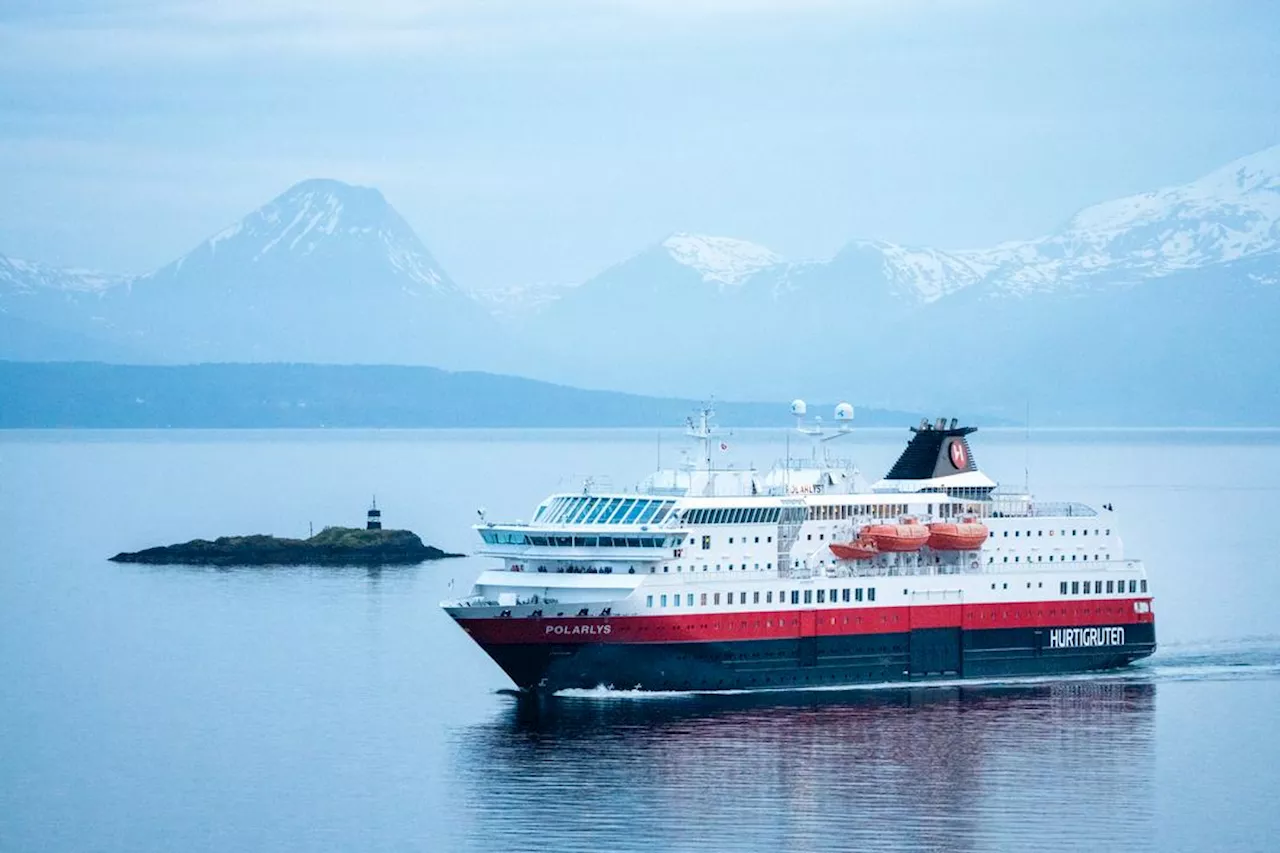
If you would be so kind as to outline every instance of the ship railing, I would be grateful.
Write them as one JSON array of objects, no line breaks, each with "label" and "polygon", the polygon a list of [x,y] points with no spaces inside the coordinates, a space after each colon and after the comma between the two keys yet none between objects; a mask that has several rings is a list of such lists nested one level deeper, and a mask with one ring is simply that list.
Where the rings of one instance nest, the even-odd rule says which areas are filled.
[{"label": "ship railing", "polygon": [[1097,510],[1085,504],[1076,502],[1057,502],[1037,501],[1024,498],[1004,499],[993,499],[990,516],[995,518],[1004,517],[1078,517],[1089,518],[1098,516]]}]

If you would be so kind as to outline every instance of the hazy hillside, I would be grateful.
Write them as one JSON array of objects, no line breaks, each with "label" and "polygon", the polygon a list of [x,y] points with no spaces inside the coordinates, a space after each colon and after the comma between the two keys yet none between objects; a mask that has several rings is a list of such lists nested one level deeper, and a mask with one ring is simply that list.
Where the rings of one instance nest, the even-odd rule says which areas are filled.
[{"label": "hazy hillside", "polygon": [[[133,277],[99,275],[87,284],[76,274],[21,274],[36,266],[8,260],[9,278],[0,277],[0,310],[68,333],[89,334],[160,362],[231,361],[301,361],[346,363],[471,364],[477,340],[498,338],[492,317],[439,266],[411,228],[376,190],[329,180],[306,180],[155,272]],[[0,357],[22,357],[6,345],[0,345]]]},{"label": "hazy hillside", "polygon": [[1044,237],[961,251],[853,239],[831,259],[787,261],[768,248],[733,238],[677,233],[575,286],[517,286],[479,297],[453,281],[379,191],[326,180],[304,181],[156,272],[134,277],[55,268],[0,257],[0,357],[12,359],[86,359],[153,363],[246,362],[390,363],[493,370],[575,385],[695,398],[710,392],[739,399],[847,398],[883,407],[916,410],[958,409],[1020,419],[1025,408],[1078,423],[1280,424],[1280,348],[1272,329],[1280,319],[1280,146],[1235,161],[1193,182],[1090,206]]},{"label": "hazy hillside", "polygon": [[[0,428],[84,427],[103,428],[197,427],[204,428],[297,427],[679,427],[699,406],[698,401],[585,390],[506,376],[472,372],[450,372],[426,367],[214,364],[177,366],[144,366],[95,363],[33,363],[0,361]],[[721,403],[715,404],[719,419],[726,427],[791,426],[786,403]],[[912,413],[865,409],[857,411],[857,426],[910,426],[920,418]],[[833,409],[833,405],[813,406],[814,414]]]}]

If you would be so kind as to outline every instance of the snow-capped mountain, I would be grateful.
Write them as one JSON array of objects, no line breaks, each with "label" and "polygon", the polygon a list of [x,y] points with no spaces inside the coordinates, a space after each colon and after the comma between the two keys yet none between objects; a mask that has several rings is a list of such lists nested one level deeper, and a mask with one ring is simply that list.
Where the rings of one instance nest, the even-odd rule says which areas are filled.
[{"label": "snow-capped mountain", "polygon": [[430,363],[458,366],[475,364],[465,356],[494,324],[487,312],[446,274],[411,228],[375,189],[318,179],[303,181],[155,272],[133,277],[92,276],[12,262],[0,265],[0,310],[71,333],[88,334],[162,361],[285,361]]},{"label": "snow-capped mountain", "polygon": [[[1052,235],[980,249],[956,251],[855,239],[829,260],[787,263],[770,251],[729,239],[676,235],[676,251],[665,241],[600,274],[546,307],[532,327],[538,339],[565,350],[554,375],[562,380],[689,394],[717,392],[762,399],[805,393],[852,397],[894,406],[1007,405],[1006,416],[1017,417],[1028,401],[1043,411],[1076,407],[1142,410],[1173,404],[1209,422],[1229,408],[1280,413],[1280,393],[1268,376],[1280,369],[1280,347],[1269,330],[1280,315],[1280,146],[1239,159],[1192,182],[1083,209]],[[643,358],[575,359],[574,353],[615,350],[623,340],[645,348]],[[718,287],[692,287],[707,278]]]},{"label": "snow-capped mountain", "polygon": [[704,282],[717,284],[720,289],[740,284],[759,270],[781,263],[783,258],[766,248],[746,241],[730,238],[676,232],[660,244],[673,260],[700,273]]},{"label": "snow-capped mountain", "polygon": [[129,276],[82,269],[64,269],[0,255],[0,296],[54,292],[69,294],[91,294],[100,293],[110,288],[128,282]]},{"label": "snow-capped mountain", "polygon": [[872,244],[883,257],[883,275],[903,296],[927,303],[975,285],[986,287],[989,296],[1016,296],[1101,285],[1132,284],[1182,271],[1227,264],[1280,252],[1280,146],[1275,146],[1232,162],[1190,183],[1105,202],[1081,210],[1056,232],[1034,240],[1009,242],[987,249],[952,251],[910,248],[887,243]]},{"label": "snow-capped mountain", "polygon": [[414,296],[437,295],[453,297],[463,294],[429,253],[412,229],[386,201],[378,190],[325,179],[311,179],[300,183],[167,266],[139,280],[139,284],[149,280],[177,279],[196,275],[225,277],[227,286],[241,280],[247,271],[254,279],[285,272],[292,278],[307,277],[309,286],[333,277],[334,264],[366,278],[375,272],[394,277],[396,284]]}]

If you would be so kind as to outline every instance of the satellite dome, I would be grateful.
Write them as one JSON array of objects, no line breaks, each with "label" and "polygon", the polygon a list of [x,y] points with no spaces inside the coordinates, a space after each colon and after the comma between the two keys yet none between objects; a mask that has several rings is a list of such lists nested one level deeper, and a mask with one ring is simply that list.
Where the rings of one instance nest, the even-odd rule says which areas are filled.
[{"label": "satellite dome", "polygon": [[804,416],[807,412],[807,405],[803,399],[795,399],[791,404],[790,409],[792,414],[796,416]]},{"label": "satellite dome", "polygon": [[852,405],[846,402],[841,402],[835,408],[835,419],[839,422],[849,422],[853,420],[854,416],[854,410]]}]

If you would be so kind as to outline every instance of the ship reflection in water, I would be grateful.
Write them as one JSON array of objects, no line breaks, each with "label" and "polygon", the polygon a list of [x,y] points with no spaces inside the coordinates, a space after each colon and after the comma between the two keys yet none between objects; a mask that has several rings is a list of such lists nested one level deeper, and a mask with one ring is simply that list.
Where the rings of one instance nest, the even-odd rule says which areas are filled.
[{"label": "ship reflection in water", "polygon": [[808,850],[1148,849],[1152,841],[1155,685],[1122,681],[1079,680],[1048,684],[645,698],[618,697],[512,699],[512,707],[497,722],[456,732],[452,740],[455,793],[476,822],[459,828],[455,847],[503,849],[614,850]]}]

